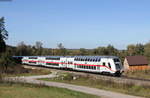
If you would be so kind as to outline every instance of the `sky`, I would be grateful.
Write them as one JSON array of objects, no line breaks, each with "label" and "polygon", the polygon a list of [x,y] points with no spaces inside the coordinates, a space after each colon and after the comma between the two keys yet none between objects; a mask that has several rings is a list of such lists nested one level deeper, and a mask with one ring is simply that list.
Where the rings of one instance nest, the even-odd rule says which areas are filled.
[{"label": "sky", "polygon": [[101,46],[106,46],[110,44],[114,46],[115,48],[120,49],[126,49],[127,45],[140,43],[144,44],[150,41],[150,0],[14,0],[5,2],[0,0],[0,17],[5,16],[5,22],[6,28],[9,33],[9,37],[7,41],[6,41],[8,45],[12,45],[15,46],[22,41],[29,45],[34,45],[36,41],[41,41],[44,47],[49,48],[56,48],[58,43],[62,43],[66,48],[86,48],[90,49],[95,48]]}]

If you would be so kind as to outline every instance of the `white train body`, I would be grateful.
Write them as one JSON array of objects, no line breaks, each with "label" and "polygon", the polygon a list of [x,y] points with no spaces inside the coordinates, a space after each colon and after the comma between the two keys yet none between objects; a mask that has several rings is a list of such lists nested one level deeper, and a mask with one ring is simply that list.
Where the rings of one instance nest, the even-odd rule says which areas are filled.
[{"label": "white train body", "polygon": [[123,67],[119,58],[115,56],[71,56],[73,57],[69,56],[64,56],[66,57],[60,56],[23,56],[22,61],[23,64],[33,65],[40,66],[50,67],[57,68],[62,68],[76,70],[80,71],[84,71],[100,73],[106,73],[118,75],[122,75],[121,74],[123,71]]}]

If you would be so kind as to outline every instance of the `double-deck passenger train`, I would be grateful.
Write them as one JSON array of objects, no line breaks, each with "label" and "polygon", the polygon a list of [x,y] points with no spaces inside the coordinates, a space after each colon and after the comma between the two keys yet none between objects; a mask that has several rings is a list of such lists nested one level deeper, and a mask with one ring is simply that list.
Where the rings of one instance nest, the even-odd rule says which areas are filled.
[{"label": "double-deck passenger train", "polygon": [[[22,64],[26,64],[30,65],[41,66],[57,68],[66,69],[70,69],[79,71],[94,72],[94,73],[111,74],[116,76],[120,76],[123,72],[123,67],[119,58],[115,56],[21,56],[21,58]],[[18,56],[13,56],[16,57]]]}]

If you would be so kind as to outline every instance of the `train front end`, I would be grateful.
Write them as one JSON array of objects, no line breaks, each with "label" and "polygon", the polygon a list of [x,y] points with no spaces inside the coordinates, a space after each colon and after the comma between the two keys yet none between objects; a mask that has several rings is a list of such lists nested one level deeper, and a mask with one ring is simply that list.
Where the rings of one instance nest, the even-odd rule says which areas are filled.
[{"label": "train front end", "polygon": [[124,72],[123,67],[123,66],[120,59],[119,58],[115,58],[113,59],[115,67],[115,71],[114,75],[117,76],[122,76],[120,75]]}]

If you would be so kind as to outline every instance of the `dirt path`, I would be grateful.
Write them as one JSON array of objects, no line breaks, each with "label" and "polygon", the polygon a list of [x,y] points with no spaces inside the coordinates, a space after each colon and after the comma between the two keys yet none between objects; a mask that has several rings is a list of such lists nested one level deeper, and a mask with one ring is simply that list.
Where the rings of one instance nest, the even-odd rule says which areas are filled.
[{"label": "dirt path", "polygon": [[38,84],[43,84],[48,86],[52,86],[62,88],[66,88],[72,90],[81,92],[95,95],[100,96],[103,98],[142,98],[140,97],[134,96],[118,93],[109,91],[97,89],[96,88],[92,88],[84,86],[79,86],[70,84],[62,83],[52,82],[40,80],[38,80],[36,79],[43,78],[50,78],[57,77],[57,72],[55,71],[56,72],[52,72],[52,74],[46,75],[33,76],[21,77],[14,77],[6,78],[7,80],[9,79],[11,81],[16,81],[29,83]]}]

